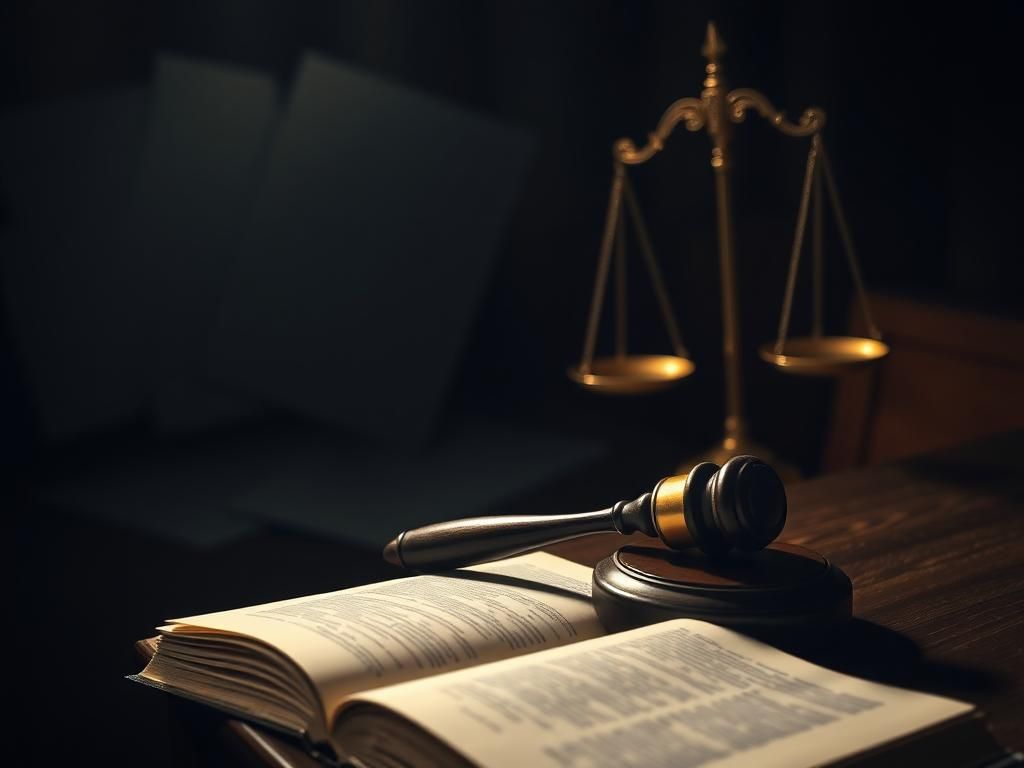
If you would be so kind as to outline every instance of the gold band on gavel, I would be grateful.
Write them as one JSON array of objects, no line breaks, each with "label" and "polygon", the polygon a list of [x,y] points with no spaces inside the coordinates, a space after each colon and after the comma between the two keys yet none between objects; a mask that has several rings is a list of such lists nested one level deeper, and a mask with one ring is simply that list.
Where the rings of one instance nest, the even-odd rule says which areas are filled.
[{"label": "gold band on gavel", "polygon": [[680,549],[693,546],[695,542],[686,524],[684,505],[684,494],[688,475],[678,475],[662,479],[656,486],[653,493],[654,522],[663,542],[671,548]]}]

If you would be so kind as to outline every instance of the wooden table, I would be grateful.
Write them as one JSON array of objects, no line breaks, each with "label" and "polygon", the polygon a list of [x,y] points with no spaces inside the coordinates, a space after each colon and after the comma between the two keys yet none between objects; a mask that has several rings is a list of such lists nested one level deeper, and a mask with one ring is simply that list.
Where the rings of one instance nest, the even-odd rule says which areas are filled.
[{"label": "wooden table", "polygon": [[[821,551],[846,571],[854,583],[854,613],[858,620],[845,646],[822,663],[860,676],[970,701],[986,711],[997,739],[1008,747],[1024,751],[1024,432],[934,456],[844,473],[789,486],[790,515],[782,539]],[[261,765],[314,766],[313,762],[280,739],[232,720],[222,732],[230,747]],[[622,537],[599,535],[557,545],[551,551],[590,566],[625,542]]]}]

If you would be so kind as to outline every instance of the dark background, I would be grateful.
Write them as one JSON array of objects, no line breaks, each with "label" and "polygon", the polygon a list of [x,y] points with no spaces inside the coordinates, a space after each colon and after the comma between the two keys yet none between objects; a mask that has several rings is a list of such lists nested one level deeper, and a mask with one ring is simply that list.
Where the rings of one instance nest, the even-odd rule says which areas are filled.
[{"label": "dark background", "polygon": [[[712,181],[706,136],[679,128],[663,154],[633,177],[698,374],[667,393],[639,399],[600,399],[572,387],[563,370],[579,356],[609,181],[611,142],[623,135],[641,141],[671,101],[699,93],[704,72],[700,48],[708,19],[715,20],[729,50],[724,69],[730,85],[758,88],[793,119],[808,105],[822,106],[830,118],[825,135],[870,288],[1020,317],[1020,154],[1015,106],[1022,7],[1013,1],[917,6],[888,3],[642,2],[273,2],[46,2],[6,4],[1,22],[4,109],[68,94],[149,80],[156,52],[171,51],[252,66],[288,82],[303,50],[310,49],[525,128],[537,139],[533,165],[448,398],[448,409],[485,411],[571,432],[676,446],[680,456],[719,437],[722,417],[721,327]],[[145,418],[62,446],[42,440],[7,325],[0,341],[0,429],[5,470],[16,480],[7,513],[16,517],[11,576],[19,586],[18,616],[27,723],[16,739],[26,746],[59,731],[112,757],[130,755],[162,738],[148,730],[154,697],[109,682],[133,670],[129,646],[163,617],[370,580],[384,574],[371,552],[330,563],[337,551],[285,531],[272,531],[219,552],[184,555],[169,544],[40,509],[31,502],[32,479],[53,463],[72,462],[101,443],[153,440]],[[753,435],[810,473],[817,471],[828,428],[832,381],[784,378],[757,360],[756,346],[774,336],[807,145],[785,139],[753,115],[734,134],[734,192],[746,401]],[[829,328],[839,332],[846,322],[851,286],[832,234],[826,283]],[[635,279],[633,342],[647,352],[669,348],[641,279]],[[808,327],[809,294],[799,291],[793,330]],[[266,559],[279,568],[238,574],[236,566]],[[171,761],[164,753],[147,755],[147,762]]]},{"label": "dark background", "polygon": [[[1013,89],[1021,8],[1009,2],[921,10],[896,4],[586,2],[582,3],[481,3],[468,1],[413,3],[37,3],[9,5],[5,24],[5,107],[108,85],[147,81],[156,52],[166,50],[248,65],[288,80],[302,50],[309,48],[528,129],[538,144],[526,191],[512,221],[450,398],[539,421],[564,420],[582,428],[598,420],[642,432],[652,430],[698,447],[720,435],[721,391],[719,284],[707,139],[679,129],[663,155],[634,175],[686,341],[700,373],[669,394],[636,400],[595,399],[575,390],[562,374],[581,346],[609,178],[611,141],[624,135],[641,142],[671,100],[699,93],[704,70],[700,47],[708,19],[716,20],[728,48],[725,71],[731,85],[759,88],[794,119],[808,104],[824,107],[829,117],[826,135],[869,287],[1019,315],[1019,265],[1014,211],[1019,210],[1020,153],[1016,151]],[[826,432],[829,382],[785,379],[756,360],[756,345],[772,337],[777,323],[806,148],[752,117],[734,137],[736,230],[748,407],[753,434],[812,473]],[[39,448],[29,419],[31,396],[18,377],[17,356],[6,343],[3,412],[6,456],[19,463]],[[634,284],[633,343],[649,352],[668,349],[639,273]],[[826,283],[831,330],[843,329],[850,286],[837,242],[830,242]],[[793,330],[806,329],[809,295],[799,291]]]}]

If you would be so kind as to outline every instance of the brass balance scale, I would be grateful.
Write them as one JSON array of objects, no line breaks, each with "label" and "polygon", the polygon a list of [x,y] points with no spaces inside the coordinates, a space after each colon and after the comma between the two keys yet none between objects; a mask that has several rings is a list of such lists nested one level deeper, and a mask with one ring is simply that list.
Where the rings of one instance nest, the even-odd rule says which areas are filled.
[{"label": "brass balance scale", "polygon": [[[728,148],[733,124],[743,122],[749,110],[755,111],[786,136],[811,139],[777,336],[759,348],[760,357],[784,373],[826,377],[881,360],[890,352],[870,314],[859,265],[821,134],[826,119],[822,109],[808,108],[796,123],[790,122],[758,91],[743,88],[727,91],[722,79],[721,60],[726,50],[713,23],[709,24],[702,53],[707,60],[704,88],[699,98],[682,98],[670,105],[641,149],[626,137],[613,144],[613,177],[581,359],[568,372],[571,379],[590,391],[615,395],[644,394],[665,389],[694,373],[695,366],[682,342],[674,314],[626,168],[648,162],[660,151],[679,122],[692,132],[706,128],[712,144],[711,163],[715,178],[719,255],[722,280],[723,344],[726,390],[726,414],[723,439],[699,457],[720,464],[736,455],[753,454],[766,458],[772,455],[749,438],[743,413],[739,353],[739,317],[729,179],[730,160]],[[823,334],[823,188],[824,182],[870,337],[831,336]],[[627,341],[626,220],[628,215],[648,271],[674,354],[660,355],[629,354]],[[812,203],[812,261],[813,318],[810,336],[789,338],[788,334],[797,273]],[[595,358],[598,328],[614,251],[615,260],[616,302],[615,355]]]}]

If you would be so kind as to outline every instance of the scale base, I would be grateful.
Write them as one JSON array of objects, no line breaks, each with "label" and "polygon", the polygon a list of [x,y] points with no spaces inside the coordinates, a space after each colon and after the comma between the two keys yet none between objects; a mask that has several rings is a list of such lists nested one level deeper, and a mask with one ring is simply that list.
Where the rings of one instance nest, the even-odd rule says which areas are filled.
[{"label": "scale base", "polygon": [[726,437],[721,441],[698,454],[687,458],[677,467],[676,474],[687,474],[698,464],[702,462],[711,462],[721,465],[733,457],[744,455],[754,455],[771,466],[785,483],[793,482],[803,479],[800,471],[795,467],[779,459],[772,451],[745,437]]},{"label": "scale base", "polygon": [[593,601],[599,618],[606,631],[616,632],[674,618],[702,619],[744,633],[790,651],[812,651],[836,641],[837,631],[846,626],[852,615],[852,583],[843,571],[816,552],[794,545],[776,543],[762,551],[712,558],[696,550],[680,552],[654,547],[626,546],[596,565],[593,575]]}]

